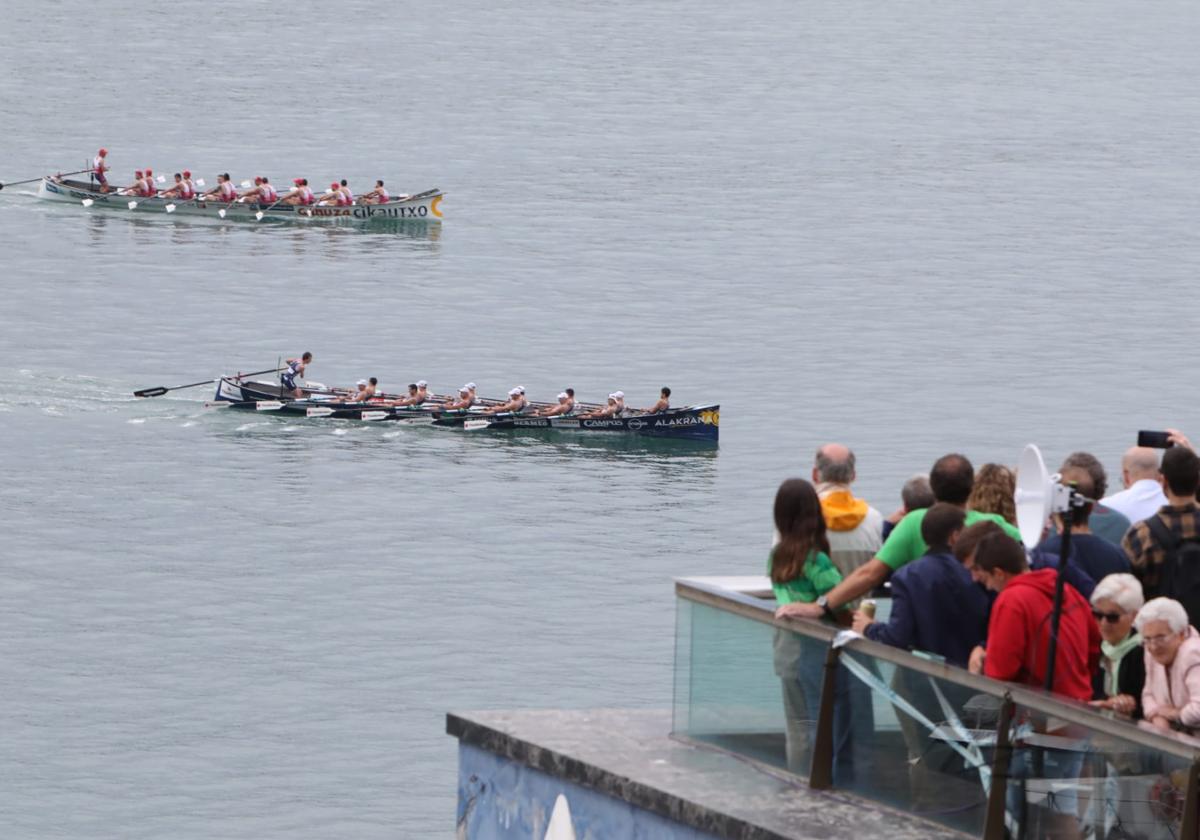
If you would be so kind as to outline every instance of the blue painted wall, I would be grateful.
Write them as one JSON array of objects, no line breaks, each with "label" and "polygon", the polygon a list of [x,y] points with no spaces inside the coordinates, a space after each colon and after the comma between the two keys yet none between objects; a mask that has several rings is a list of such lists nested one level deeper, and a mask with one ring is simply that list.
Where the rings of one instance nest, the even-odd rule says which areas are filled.
[{"label": "blue painted wall", "polygon": [[557,797],[564,794],[570,809],[571,820],[577,840],[717,840],[716,836],[681,825],[612,797],[562,781],[544,773],[501,758],[491,753],[460,742],[457,821],[457,840],[544,840]]}]

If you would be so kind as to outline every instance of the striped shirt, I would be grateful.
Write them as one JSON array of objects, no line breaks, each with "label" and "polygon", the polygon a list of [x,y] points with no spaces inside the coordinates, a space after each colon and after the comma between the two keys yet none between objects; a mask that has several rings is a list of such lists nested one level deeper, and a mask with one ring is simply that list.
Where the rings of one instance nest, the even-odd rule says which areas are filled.
[{"label": "striped shirt", "polygon": [[[1133,573],[1141,582],[1147,600],[1162,594],[1159,590],[1162,567],[1166,558],[1166,548],[1160,544],[1151,531],[1147,520],[1134,523],[1122,540],[1122,547],[1130,560]],[[1156,514],[1176,537],[1182,539],[1200,537],[1200,510],[1194,502],[1179,506],[1163,505]]]}]

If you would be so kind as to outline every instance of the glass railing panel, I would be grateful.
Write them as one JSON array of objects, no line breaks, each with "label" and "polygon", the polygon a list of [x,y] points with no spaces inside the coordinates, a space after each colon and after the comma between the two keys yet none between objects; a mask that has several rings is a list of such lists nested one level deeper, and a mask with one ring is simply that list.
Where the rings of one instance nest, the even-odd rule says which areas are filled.
[{"label": "glass railing panel", "polygon": [[1189,764],[1187,760],[1125,739],[1018,706],[1011,730],[1014,748],[1006,786],[1006,822],[1011,833],[1026,837],[1169,838],[1179,837]]},{"label": "glass railing panel", "polygon": [[823,663],[829,644],[701,604],[682,602],[679,614],[680,630],[687,635],[687,643],[677,642],[675,732],[807,776],[809,771],[814,727],[819,707]]},{"label": "glass railing panel", "polygon": [[[997,752],[997,732],[1008,695],[1012,697],[1011,766],[998,780],[1003,820],[1011,837],[1179,838],[1188,771],[1200,752],[1198,742],[1149,732],[1037,691],[974,676],[928,657],[853,638],[840,650],[832,684],[832,786],[976,836],[984,831]],[[772,623],[770,607],[744,595],[681,585],[677,624],[674,732],[806,777],[825,778],[814,771],[814,753],[831,628],[800,622],[801,632]]]},{"label": "glass railing panel", "polygon": [[834,720],[834,786],[976,835],[982,832],[990,780],[990,769],[1000,700],[945,679],[855,651],[841,651],[839,697]]}]

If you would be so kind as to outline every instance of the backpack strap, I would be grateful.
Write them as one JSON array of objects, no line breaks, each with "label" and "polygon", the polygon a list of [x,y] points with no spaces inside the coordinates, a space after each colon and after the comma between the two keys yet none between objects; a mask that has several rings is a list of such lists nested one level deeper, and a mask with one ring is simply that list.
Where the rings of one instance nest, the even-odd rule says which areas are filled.
[{"label": "backpack strap", "polygon": [[1173,555],[1174,551],[1179,545],[1181,541],[1180,537],[1176,536],[1158,514],[1156,513],[1149,518],[1145,520],[1150,531],[1157,541],[1162,545],[1168,556]]}]

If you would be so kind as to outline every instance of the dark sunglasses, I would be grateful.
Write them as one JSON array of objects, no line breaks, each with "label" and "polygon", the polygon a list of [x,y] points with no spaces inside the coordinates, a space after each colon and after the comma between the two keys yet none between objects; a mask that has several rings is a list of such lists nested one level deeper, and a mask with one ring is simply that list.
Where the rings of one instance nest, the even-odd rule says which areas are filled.
[{"label": "dark sunglasses", "polygon": [[1116,623],[1123,617],[1123,613],[1108,613],[1092,610],[1093,616],[1099,621],[1106,621],[1110,623]]}]

